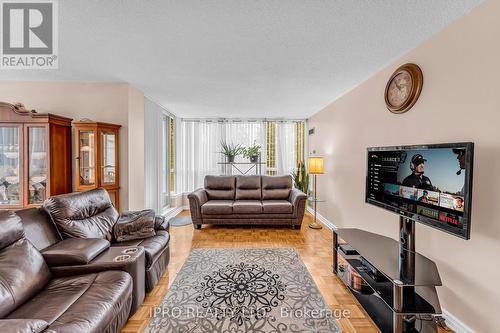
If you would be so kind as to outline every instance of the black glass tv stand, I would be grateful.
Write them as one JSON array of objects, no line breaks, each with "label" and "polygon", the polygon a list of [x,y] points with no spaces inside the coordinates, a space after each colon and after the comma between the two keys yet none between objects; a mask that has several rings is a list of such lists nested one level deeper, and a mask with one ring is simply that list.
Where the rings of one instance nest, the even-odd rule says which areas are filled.
[{"label": "black glass tv stand", "polygon": [[[396,241],[391,238],[358,229],[337,229],[333,231],[333,270],[349,289],[383,333],[434,333],[438,331],[435,322],[435,316],[441,314],[441,310],[436,287],[442,285],[438,270],[433,261],[415,251],[415,235],[414,222],[401,216],[400,221],[400,242]],[[339,238],[344,242],[339,244]]]}]

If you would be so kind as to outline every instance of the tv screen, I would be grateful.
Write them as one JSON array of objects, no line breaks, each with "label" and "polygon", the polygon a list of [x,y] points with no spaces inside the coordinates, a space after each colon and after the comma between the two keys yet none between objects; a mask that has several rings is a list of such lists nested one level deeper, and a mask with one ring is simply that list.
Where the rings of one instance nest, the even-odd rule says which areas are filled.
[{"label": "tv screen", "polygon": [[416,221],[426,224],[465,239],[470,239],[470,227],[473,159],[473,143],[454,143],[450,144],[438,144],[411,146],[379,147],[367,148],[366,202],[392,211]]}]

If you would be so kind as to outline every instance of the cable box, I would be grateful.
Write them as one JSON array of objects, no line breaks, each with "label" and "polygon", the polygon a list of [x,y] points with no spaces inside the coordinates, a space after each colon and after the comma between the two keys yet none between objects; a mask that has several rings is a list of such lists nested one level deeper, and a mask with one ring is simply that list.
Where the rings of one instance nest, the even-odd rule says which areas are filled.
[{"label": "cable box", "polygon": [[342,244],[338,244],[338,248],[346,255],[359,255],[359,253],[350,245],[346,243]]}]

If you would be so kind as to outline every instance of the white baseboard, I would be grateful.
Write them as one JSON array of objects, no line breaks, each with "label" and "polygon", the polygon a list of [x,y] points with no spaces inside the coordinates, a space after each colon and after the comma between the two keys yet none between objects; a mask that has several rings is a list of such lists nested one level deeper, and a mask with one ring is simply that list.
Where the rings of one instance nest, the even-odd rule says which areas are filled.
[{"label": "white baseboard", "polygon": [[[318,212],[317,213],[317,220],[326,226],[329,230],[337,229],[337,226],[336,226],[330,221],[323,216]],[[308,206],[307,207],[307,211],[312,215],[314,215],[314,209]]]},{"label": "white baseboard", "polygon": [[180,213],[184,208],[183,206],[179,206],[174,208],[168,209],[162,213],[162,217],[163,216],[168,219],[167,220],[174,217]]},{"label": "white baseboard", "polygon": [[442,309],[443,315],[444,320],[445,318],[445,322],[446,326],[453,330],[456,333],[474,333],[476,332],[462,322],[456,317],[449,312],[444,309]]}]

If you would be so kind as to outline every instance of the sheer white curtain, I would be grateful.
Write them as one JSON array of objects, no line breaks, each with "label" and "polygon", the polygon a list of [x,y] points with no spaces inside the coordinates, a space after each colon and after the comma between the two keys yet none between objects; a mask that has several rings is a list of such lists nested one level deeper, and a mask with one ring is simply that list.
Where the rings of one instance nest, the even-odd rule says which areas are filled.
[{"label": "sheer white curtain", "polygon": [[292,122],[281,121],[276,123],[276,166],[278,175],[286,175],[292,173],[296,167],[297,156],[296,145],[296,135],[295,124],[296,123]]},{"label": "sheer white curtain", "polygon": [[216,121],[199,121],[182,121],[178,122],[177,141],[177,178],[178,190],[181,192],[188,192],[198,188],[202,187],[205,175],[211,174],[216,175],[221,174],[222,167],[217,163],[223,161],[220,153],[220,144],[222,137],[222,133],[223,123]]},{"label": "sheer white curtain", "polygon": [[[261,156],[263,161],[265,162],[266,152],[266,121],[229,121],[223,124],[223,138],[227,143],[240,144],[246,147],[256,144],[261,146]],[[242,161],[246,160],[242,156],[238,156],[235,161]],[[265,172],[264,167],[262,172]]]},{"label": "sheer white curtain", "polygon": [[157,212],[161,212],[163,206],[161,201],[162,183],[162,159],[165,146],[163,141],[162,128],[162,123],[165,111],[161,106],[146,98],[145,101],[145,116],[144,123],[145,131],[144,150],[145,186],[145,208],[153,209]]},{"label": "sheer white curtain", "polygon": [[[231,144],[240,144],[246,147],[256,144],[261,146],[262,173],[266,175],[267,145],[267,136],[268,122],[264,120],[196,120],[182,119],[177,122],[176,140],[177,162],[177,190],[184,193],[192,191],[197,188],[203,187],[204,177],[209,174],[216,175],[223,174],[224,167],[217,163],[225,161],[221,152],[221,140]],[[278,175],[291,173],[296,167],[297,155],[295,121],[276,121],[276,140],[272,145],[275,150],[271,153],[276,154],[276,169]],[[240,165],[241,170],[245,170],[251,166]],[[240,156],[235,161],[244,161],[244,157]]]},{"label": "sheer white curtain", "polygon": [[[218,175],[223,173],[223,166],[217,163],[225,161],[221,152],[221,142],[224,141],[231,144],[249,146],[256,144],[261,145],[261,155],[264,162],[266,154],[265,150],[266,126],[265,121],[257,121],[195,120],[182,120],[178,123],[177,142],[178,159],[177,164],[177,183],[180,192],[188,192],[203,186],[204,178],[208,174]],[[240,155],[236,161],[242,161],[243,159]],[[245,165],[240,167],[244,169]],[[265,172],[264,166],[262,171]]]}]

